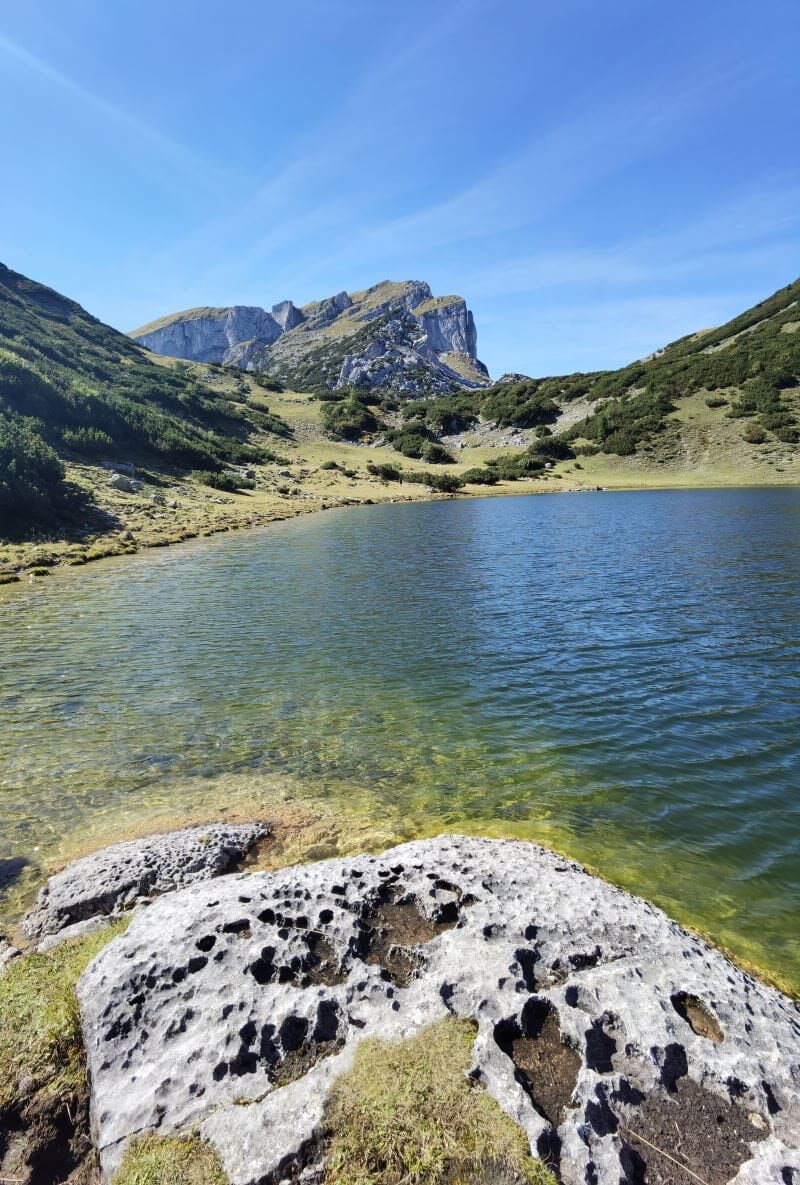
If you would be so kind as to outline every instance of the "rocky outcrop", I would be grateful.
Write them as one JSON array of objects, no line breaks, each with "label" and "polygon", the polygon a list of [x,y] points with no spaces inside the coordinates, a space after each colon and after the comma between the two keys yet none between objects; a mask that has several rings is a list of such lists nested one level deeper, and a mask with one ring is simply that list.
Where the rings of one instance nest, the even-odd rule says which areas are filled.
[{"label": "rocky outcrop", "polygon": [[275,341],[283,332],[283,328],[273,315],[260,307],[248,306],[233,306],[228,308],[211,308],[195,309],[163,318],[139,329],[132,336],[141,344],[155,352],[181,359],[219,363],[232,361],[231,352],[242,342],[254,342],[263,347]]},{"label": "rocky outcrop", "polygon": [[[651,905],[588,875],[581,867],[533,844],[451,836],[399,846],[380,855],[330,861],[269,873],[234,874],[161,897],[137,915],[126,933],[105,948],[80,979],[79,993],[92,1093],[93,1128],[106,1174],[113,1173],[133,1133],[182,1131],[197,1126],[218,1152],[232,1185],[294,1180],[305,1162],[323,1156],[322,1127],[326,1093],[365,1035],[404,1038],[450,1013],[477,1022],[473,1076],[525,1130],[533,1150],[558,1165],[564,1185],[631,1185],[635,1182],[782,1185],[800,1171],[800,1023],[792,1001],[748,975]],[[676,1169],[674,1161],[694,1169],[694,1178]]]},{"label": "rocky outcrop", "polygon": [[303,323],[306,318],[302,311],[295,306],[292,301],[286,300],[272,306],[271,312],[273,317],[279,325],[282,331],[286,332]]},{"label": "rocky outcrop", "polygon": [[437,355],[445,353],[461,353],[475,359],[477,346],[477,335],[472,313],[467,308],[465,301],[460,298],[448,298],[442,302],[431,302],[432,306],[414,310],[414,314],[419,321],[424,338],[420,344],[422,349]]},{"label": "rocky outcrop", "polygon": [[413,396],[440,393],[485,385],[489,375],[477,356],[477,336],[473,316],[460,296],[434,297],[428,284],[421,281],[385,282],[355,293],[342,292],[298,309],[290,300],[273,305],[271,313],[256,308],[198,309],[165,317],[132,333],[133,338],[153,350],[176,357],[224,363],[263,372],[301,390],[350,386],[375,387]]},{"label": "rocky outcrop", "polygon": [[28,938],[42,938],[71,928],[74,934],[87,932],[86,922],[117,913],[140,901],[227,873],[237,866],[257,841],[269,833],[266,824],[209,824],[125,842],[103,849],[71,864],[50,878],[40,891],[34,908],[23,921],[22,929]]}]

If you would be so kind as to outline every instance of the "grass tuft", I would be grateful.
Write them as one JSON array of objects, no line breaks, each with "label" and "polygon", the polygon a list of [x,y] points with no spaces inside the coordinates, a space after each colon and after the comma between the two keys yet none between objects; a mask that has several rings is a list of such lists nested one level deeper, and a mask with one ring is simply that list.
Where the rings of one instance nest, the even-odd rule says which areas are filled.
[{"label": "grass tuft", "polygon": [[0,1110],[15,1102],[20,1078],[33,1077],[38,1088],[44,1087],[56,1094],[79,1088],[84,1082],[85,1066],[78,1004],[75,989],[80,975],[99,951],[126,928],[127,920],[123,920],[87,937],[66,942],[48,954],[31,954],[13,961],[0,981]]},{"label": "grass tuft", "polygon": [[555,1179],[541,1162],[531,1157],[524,1133],[501,1109],[494,1099],[467,1077],[476,1029],[473,1023],[447,1018],[405,1042],[393,1043],[374,1038],[361,1042],[351,1069],[334,1083],[327,1105],[326,1124],[331,1136],[325,1183],[331,1185],[477,1185],[499,1178],[511,1185],[555,1185]]},{"label": "grass tuft", "polygon": [[196,1136],[180,1138],[149,1135],[132,1141],[128,1147],[119,1170],[114,1179],[114,1185],[227,1185],[227,1180],[217,1157],[213,1150]]}]

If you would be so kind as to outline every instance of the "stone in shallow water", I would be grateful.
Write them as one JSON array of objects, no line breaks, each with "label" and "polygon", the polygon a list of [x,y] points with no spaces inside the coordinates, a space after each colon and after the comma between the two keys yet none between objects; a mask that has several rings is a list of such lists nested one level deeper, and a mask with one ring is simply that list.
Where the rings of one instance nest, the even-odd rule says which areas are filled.
[{"label": "stone in shallow water", "polygon": [[65,928],[98,916],[108,915],[131,906],[140,898],[161,894],[221,875],[234,869],[257,841],[269,834],[266,824],[212,824],[188,828],[113,845],[72,863],[49,879],[39,893],[35,907],[25,918],[22,929],[28,937],[37,938],[58,933]]},{"label": "stone in shallow water", "polygon": [[329,861],[274,872],[231,875],[158,898],[90,965],[78,986],[91,1082],[94,1130],[106,1174],[114,1171],[132,1134],[151,1129],[170,1133],[197,1125],[218,1151],[233,1185],[278,1181],[318,1155],[326,1092],[365,1035],[405,1038],[449,1013],[477,1021],[473,1073],[526,1132],[534,1151],[558,1163],[565,1185],[659,1182],[690,1185],[680,1158],[699,1155],[697,1116],[713,1117],[715,1171],[752,1185],[787,1179],[782,1170],[800,1169],[800,1024],[792,1001],[748,975],[657,910],[534,844],[449,836],[399,846],[381,855]]}]

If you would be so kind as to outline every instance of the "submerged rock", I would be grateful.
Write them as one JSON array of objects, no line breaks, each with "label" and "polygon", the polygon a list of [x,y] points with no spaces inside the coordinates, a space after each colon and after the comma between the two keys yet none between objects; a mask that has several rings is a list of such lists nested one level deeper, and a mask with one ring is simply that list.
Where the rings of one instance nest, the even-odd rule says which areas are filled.
[{"label": "submerged rock", "polygon": [[324,1106],[331,1081],[349,1066],[362,1037],[405,1038],[450,1013],[477,1022],[473,1075],[526,1132],[533,1151],[558,1166],[565,1185],[689,1182],[783,1185],[800,1166],[800,1019],[791,1000],[750,976],[653,907],[534,844],[448,836],[402,845],[377,856],[332,860],[270,873],[236,874],[161,897],[136,917],[126,933],[105,948],[80,979],[79,992],[92,1093],[93,1130],[106,1174],[113,1173],[132,1134],[152,1130],[166,1134],[198,1126],[219,1154],[232,1185],[285,1180],[324,1154]]},{"label": "submerged rock", "polygon": [[[188,828],[110,846],[75,862],[50,878],[38,894],[36,905],[23,921],[22,930],[30,938],[43,938],[90,919],[111,914],[130,907],[139,899],[161,894],[216,877],[235,868],[256,842],[269,833],[266,824],[212,824]],[[86,932],[76,928],[74,934]]]}]

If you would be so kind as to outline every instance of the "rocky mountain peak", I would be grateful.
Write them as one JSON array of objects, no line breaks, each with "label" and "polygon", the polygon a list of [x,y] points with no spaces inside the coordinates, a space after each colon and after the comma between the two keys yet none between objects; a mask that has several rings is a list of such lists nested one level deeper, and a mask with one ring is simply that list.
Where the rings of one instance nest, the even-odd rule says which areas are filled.
[{"label": "rocky mountain peak", "polygon": [[271,311],[243,306],[195,309],[165,316],[133,332],[132,338],[153,351],[175,357],[220,363],[263,372],[301,390],[312,390],[350,386],[382,388],[401,395],[417,396],[485,385],[489,375],[477,356],[477,335],[473,316],[461,296],[436,297],[426,281],[382,281],[365,289],[349,293],[345,291],[298,308],[290,299],[273,305]]}]

